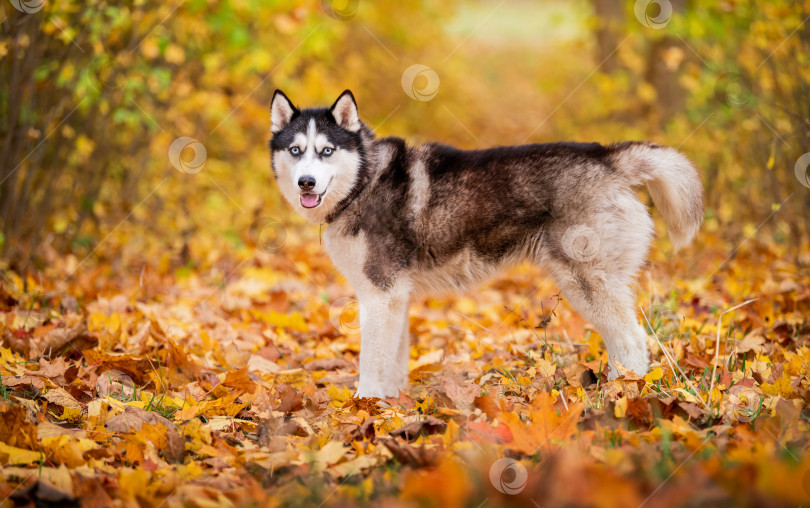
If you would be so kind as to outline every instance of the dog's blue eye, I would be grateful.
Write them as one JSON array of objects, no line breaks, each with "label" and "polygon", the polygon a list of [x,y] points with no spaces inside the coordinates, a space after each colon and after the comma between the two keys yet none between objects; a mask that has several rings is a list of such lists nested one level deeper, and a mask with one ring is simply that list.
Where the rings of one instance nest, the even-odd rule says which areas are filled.
[{"label": "dog's blue eye", "polygon": [[326,156],[330,156],[333,152],[333,149],[329,147],[325,148],[324,148],[322,152],[322,155]]},{"label": "dog's blue eye", "polygon": [[294,156],[296,156],[300,154],[300,149],[297,147],[293,147],[288,151]]}]

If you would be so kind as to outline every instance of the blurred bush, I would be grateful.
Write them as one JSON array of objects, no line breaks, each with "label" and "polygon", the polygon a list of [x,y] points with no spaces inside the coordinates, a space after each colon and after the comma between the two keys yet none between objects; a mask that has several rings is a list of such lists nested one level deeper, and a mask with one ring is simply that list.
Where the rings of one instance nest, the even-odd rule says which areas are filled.
[{"label": "blurred bush", "polygon": [[[66,252],[75,255],[74,266],[89,258],[112,262],[123,270],[148,258],[162,272],[209,264],[255,244],[251,225],[269,217],[314,239],[318,230],[307,227],[284,206],[274,186],[268,160],[269,100],[275,88],[283,88],[297,105],[330,104],[345,87],[356,92],[362,117],[382,135],[402,135],[414,141],[434,139],[468,148],[563,139],[610,141],[645,138],[679,147],[701,167],[707,188],[707,228],[734,242],[746,237],[768,218],[761,231],[795,245],[806,240],[810,190],[800,184],[794,169],[799,156],[810,150],[810,52],[809,1],[774,0],[755,4],[735,1],[671,2],[674,14],[661,29],[646,27],[631,2],[587,0],[539,2],[449,1],[208,1],[48,2],[18,1],[1,3],[0,76],[0,213],[3,256],[14,269],[42,268]],[[415,63],[432,67],[441,82],[435,99],[422,102],[408,98],[400,82],[404,70]],[[168,159],[171,143],[182,136],[198,139],[207,154],[200,171],[179,172]],[[186,162],[194,155],[188,148],[180,155]]]}]

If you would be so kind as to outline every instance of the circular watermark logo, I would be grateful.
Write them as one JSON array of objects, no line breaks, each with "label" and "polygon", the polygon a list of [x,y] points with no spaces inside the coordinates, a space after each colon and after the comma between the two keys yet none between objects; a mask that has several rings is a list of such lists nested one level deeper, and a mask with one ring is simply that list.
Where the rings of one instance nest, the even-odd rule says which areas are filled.
[{"label": "circular watermark logo", "polygon": [[411,99],[421,102],[426,102],[432,100],[437,95],[439,87],[440,81],[438,74],[430,67],[420,64],[414,64],[407,68],[404,72],[401,79],[401,84],[404,91]]},{"label": "circular watermark logo", "polygon": [[725,105],[735,109],[740,109],[744,108],[750,104],[754,96],[751,81],[743,75],[738,73],[724,73],[719,76],[715,86],[715,98],[720,102]]},{"label": "circular watermark logo", "polygon": [[598,255],[600,247],[600,240],[596,232],[588,226],[580,224],[567,228],[562,237],[561,243],[563,250],[568,257],[576,261],[585,262],[592,260]]},{"label": "circular watermark logo", "polygon": [[337,299],[330,305],[329,314],[329,318],[334,327],[339,330],[343,335],[350,335],[360,333],[361,323],[361,304],[357,299],[348,297],[342,297]]},{"label": "circular watermark logo", "polygon": [[252,222],[249,231],[249,238],[255,248],[263,252],[270,253],[279,251],[285,245],[287,234],[287,230],[285,225],[276,219],[268,217],[260,217]]},{"label": "circular watermark logo", "polygon": [[653,304],[646,313],[647,318],[650,322],[649,325],[654,333],[661,338],[677,336],[685,317],[671,310],[668,306],[661,304]]},{"label": "circular watermark logo", "polygon": [[115,90],[123,87],[127,80],[127,75],[126,70],[120,62],[114,60],[104,59],[98,66],[95,71],[96,82],[99,90]]},{"label": "circular watermark logo", "polygon": [[805,187],[810,188],[810,152],[808,152],[799,157],[795,165],[795,174],[798,181]]},{"label": "circular watermark logo", "polygon": [[[179,137],[170,144],[168,155],[170,162],[178,171],[188,174],[196,174],[202,170],[207,158],[207,152],[203,144],[191,137]],[[184,152],[193,154],[190,159],[183,157]]]},{"label": "circular watermark logo", "polygon": [[128,400],[134,397],[136,386],[132,379],[126,373],[116,370],[108,370],[99,375],[96,386],[98,396],[101,397],[111,396],[120,400]]},{"label": "circular watermark logo", "polygon": [[634,12],[637,19],[641,24],[648,28],[657,29],[661,29],[667,26],[671,19],[673,11],[672,6],[669,0],[636,0],[634,7]]},{"label": "circular watermark logo", "polygon": [[760,415],[764,401],[764,396],[758,388],[739,385],[734,385],[728,392],[730,401],[732,405],[732,417],[739,422],[749,422],[756,418]]},{"label": "circular watermark logo", "polygon": [[492,484],[500,493],[511,495],[515,495],[524,490],[528,480],[528,472],[525,466],[520,462],[510,458],[502,458],[495,461],[492,465],[489,472],[489,477]]},{"label": "circular watermark logo", "polygon": [[43,8],[45,4],[45,0],[10,0],[10,3],[19,11],[29,14],[39,12]]},{"label": "circular watermark logo", "polygon": [[342,21],[349,21],[358,13],[360,1],[358,0],[322,0],[321,2],[324,12],[332,18]]}]

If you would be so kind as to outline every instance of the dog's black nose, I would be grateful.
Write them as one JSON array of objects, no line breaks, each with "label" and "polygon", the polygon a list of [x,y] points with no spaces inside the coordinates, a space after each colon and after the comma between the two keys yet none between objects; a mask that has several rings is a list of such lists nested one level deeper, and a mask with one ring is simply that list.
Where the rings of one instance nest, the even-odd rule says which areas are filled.
[{"label": "dog's black nose", "polygon": [[316,185],[316,181],[314,177],[306,175],[308,176],[303,176],[298,179],[298,184],[301,189],[305,191],[309,191],[313,189]]}]

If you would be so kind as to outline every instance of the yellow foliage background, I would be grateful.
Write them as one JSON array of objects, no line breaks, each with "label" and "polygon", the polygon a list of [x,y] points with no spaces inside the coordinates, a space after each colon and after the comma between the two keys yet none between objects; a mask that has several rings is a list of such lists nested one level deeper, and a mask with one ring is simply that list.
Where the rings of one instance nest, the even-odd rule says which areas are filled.
[{"label": "yellow foliage background", "polygon": [[[809,1],[673,3],[675,13],[663,29],[645,27],[631,2],[517,1],[212,1],[196,0],[183,2],[47,2],[42,10],[26,15],[6,3],[0,49],[4,119],[0,128],[6,142],[2,171],[2,247],[7,264],[24,269],[48,267],[59,254],[73,253],[73,267],[99,260],[112,262],[118,272],[137,274],[146,261],[158,274],[211,265],[262,242],[269,222],[278,243],[315,240],[318,230],[304,225],[282,202],[272,180],[266,145],[269,135],[269,101],[275,88],[282,88],[298,106],[330,104],[344,88],[354,91],[363,119],[381,135],[399,135],[413,142],[435,140],[467,148],[561,140],[609,142],[640,138],[678,147],[700,167],[707,190],[706,228],[730,248],[750,237],[795,247],[806,243],[810,189],[801,183],[795,163],[810,147],[810,40],[806,23]],[[202,143],[207,156],[200,172],[185,175],[169,164],[170,143],[185,135]],[[401,83],[404,70],[415,64],[427,65],[439,78],[437,95],[430,101],[412,100]],[[612,18],[598,13],[599,4],[614,6]],[[427,84],[424,75],[412,82],[417,91]]]}]

